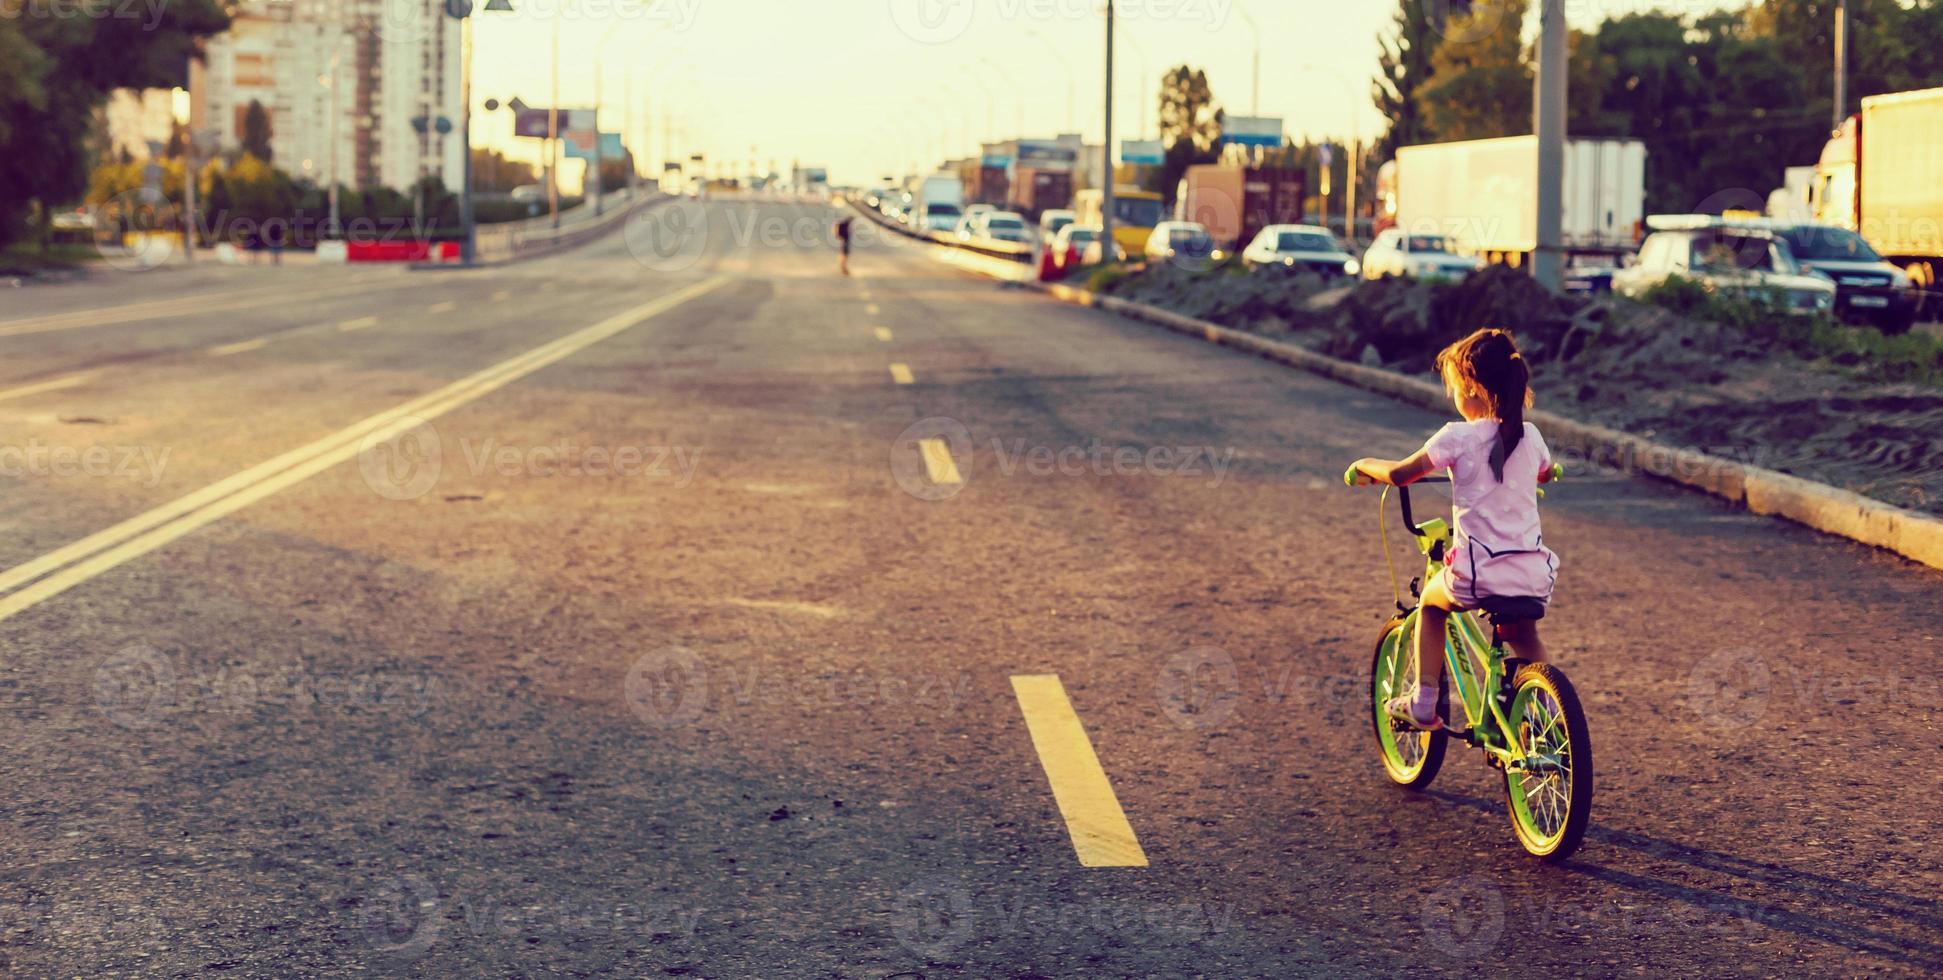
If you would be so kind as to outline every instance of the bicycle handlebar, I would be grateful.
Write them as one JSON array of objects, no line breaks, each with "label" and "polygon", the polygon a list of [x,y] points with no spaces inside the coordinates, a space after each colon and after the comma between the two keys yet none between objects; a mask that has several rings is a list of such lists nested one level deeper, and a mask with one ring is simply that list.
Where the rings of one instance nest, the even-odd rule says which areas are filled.
[{"label": "bicycle handlebar", "polygon": [[[1421,537],[1424,533],[1418,526],[1413,516],[1408,485],[1399,485],[1397,489],[1401,513],[1406,526],[1412,534]],[[1541,484],[1556,482],[1563,478],[1563,466],[1555,462],[1548,470],[1539,474]],[[1377,482],[1361,474],[1353,465],[1344,472],[1344,484],[1353,487],[1357,486],[1359,478],[1371,483]],[[1450,483],[1450,475],[1433,473],[1419,478],[1415,483]],[[1537,491],[1542,498],[1543,489]]]}]

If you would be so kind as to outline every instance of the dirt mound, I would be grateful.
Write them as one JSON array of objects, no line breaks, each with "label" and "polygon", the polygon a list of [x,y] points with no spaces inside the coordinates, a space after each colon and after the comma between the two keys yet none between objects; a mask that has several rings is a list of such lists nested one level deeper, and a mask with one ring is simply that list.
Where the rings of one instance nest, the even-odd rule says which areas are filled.
[{"label": "dirt mound", "polygon": [[1124,278],[1111,286],[1112,293],[1244,330],[1281,337],[1333,356],[1422,376],[1442,347],[1481,326],[1513,330],[1533,367],[1539,405],[1564,414],[1753,465],[1801,475],[1914,509],[1943,514],[1943,391],[1926,384],[1883,384],[1836,363],[1812,363],[1785,351],[1772,324],[1749,329],[1681,315],[1657,306],[1616,298],[1553,297],[1522,271],[1494,265],[1456,282],[1428,283],[1396,279],[1362,283],[1338,298],[1317,277],[1252,275],[1227,267],[1202,274],[1167,266]]}]

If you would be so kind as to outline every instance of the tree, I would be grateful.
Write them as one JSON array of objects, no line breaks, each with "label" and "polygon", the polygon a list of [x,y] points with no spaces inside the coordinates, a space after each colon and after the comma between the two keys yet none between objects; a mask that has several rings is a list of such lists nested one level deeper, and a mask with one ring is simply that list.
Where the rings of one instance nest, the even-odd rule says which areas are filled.
[{"label": "tree", "polygon": [[1164,76],[1160,94],[1160,130],[1165,150],[1162,164],[1148,176],[1147,188],[1162,194],[1171,204],[1188,167],[1196,164],[1212,162],[1218,157],[1217,146],[1222,135],[1225,113],[1215,106],[1205,71],[1182,64]]},{"label": "tree", "polygon": [[1434,51],[1430,81],[1419,93],[1425,121],[1438,140],[1447,141],[1499,137],[1532,132],[1532,70],[1521,39],[1529,0],[1477,0],[1466,13],[1448,18],[1444,38]]},{"label": "tree", "polygon": [[241,137],[241,147],[244,152],[265,163],[274,163],[271,120],[268,112],[259,100],[252,99],[245,112]]},{"label": "tree", "polygon": [[1419,94],[1434,72],[1433,57],[1444,24],[1441,7],[1418,0],[1400,0],[1393,36],[1380,36],[1379,73],[1372,82],[1372,99],[1388,123],[1387,131],[1377,142],[1377,155],[1384,160],[1393,157],[1396,147],[1431,142],[1434,138],[1423,116]]},{"label": "tree", "polygon": [[475,191],[483,193],[505,194],[518,187],[535,184],[540,180],[534,166],[511,160],[496,150],[485,148],[473,148],[472,153],[472,170]]},{"label": "tree", "polygon": [[1205,71],[1181,65],[1163,77],[1159,98],[1160,130],[1163,141],[1170,146],[1184,138],[1203,151],[1211,150],[1221,137],[1224,115],[1215,105]]},{"label": "tree", "polygon": [[0,158],[8,162],[0,168],[0,248],[17,238],[31,207],[40,213],[43,233],[52,208],[81,197],[89,178],[87,142],[96,112],[114,88],[170,87],[184,84],[183,69],[200,39],[225,29],[229,23],[224,0],[182,0],[157,7],[154,18],[37,16],[20,18],[0,16]]}]

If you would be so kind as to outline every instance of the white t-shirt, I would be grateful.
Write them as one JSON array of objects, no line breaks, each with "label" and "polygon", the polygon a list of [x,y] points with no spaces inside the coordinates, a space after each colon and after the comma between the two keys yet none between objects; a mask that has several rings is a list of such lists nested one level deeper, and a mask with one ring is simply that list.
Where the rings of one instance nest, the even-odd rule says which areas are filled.
[{"label": "white t-shirt", "polygon": [[1448,558],[1452,597],[1468,604],[1483,596],[1527,596],[1548,600],[1556,576],[1557,558],[1542,542],[1536,494],[1539,474],[1553,465],[1549,451],[1535,425],[1525,423],[1523,436],[1502,467],[1502,481],[1494,475],[1489,461],[1498,444],[1499,424],[1493,419],[1449,423],[1432,436],[1422,449],[1434,467],[1450,469],[1454,515],[1454,543]]}]

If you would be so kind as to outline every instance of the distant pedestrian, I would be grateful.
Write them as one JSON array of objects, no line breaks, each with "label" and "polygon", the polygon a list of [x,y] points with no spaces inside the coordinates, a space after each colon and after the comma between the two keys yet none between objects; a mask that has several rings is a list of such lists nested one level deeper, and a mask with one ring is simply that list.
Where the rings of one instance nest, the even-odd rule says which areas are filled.
[{"label": "distant pedestrian", "polygon": [[851,250],[853,217],[846,216],[838,220],[835,227],[835,233],[838,239],[840,251],[840,273],[846,277],[850,275],[849,260]]}]

